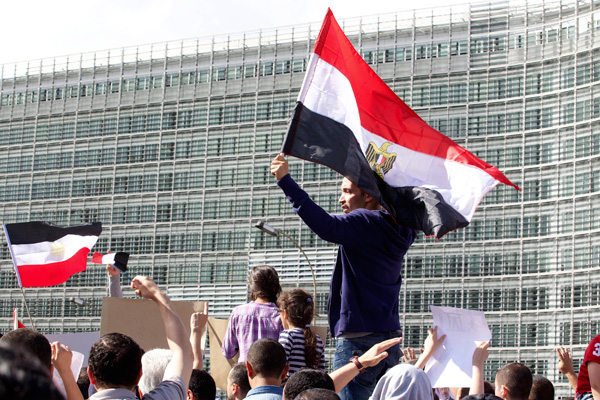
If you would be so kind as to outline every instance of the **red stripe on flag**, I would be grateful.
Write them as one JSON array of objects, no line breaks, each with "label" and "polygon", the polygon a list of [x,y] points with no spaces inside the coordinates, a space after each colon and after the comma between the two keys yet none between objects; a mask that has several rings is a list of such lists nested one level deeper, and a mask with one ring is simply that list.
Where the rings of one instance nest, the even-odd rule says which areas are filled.
[{"label": "red stripe on flag", "polygon": [[102,259],[104,255],[98,252],[94,252],[93,256],[91,261],[94,263],[102,264]]},{"label": "red stripe on flag", "polygon": [[483,170],[495,179],[505,184],[518,188],[495,167],[485,162],[457,144],[449,138],[429,126],[392,91],[358,54],[351,43],[347,38],[329,8],[314,48],[314,53],[341,72],[350,81],[358,106],[362,127],[368,131],[397,144],[412,150],[460,163],[471,165]]},{"label": "red stripe on flag", "polygon": [[84,247],[67,260],[48,264],[34,265],[24,265],[18,266],[20,276],[23,287],[41,287],[57,285],[61,284],[68,280],[73,274],[86,270],[87,259],[90,249]]}]

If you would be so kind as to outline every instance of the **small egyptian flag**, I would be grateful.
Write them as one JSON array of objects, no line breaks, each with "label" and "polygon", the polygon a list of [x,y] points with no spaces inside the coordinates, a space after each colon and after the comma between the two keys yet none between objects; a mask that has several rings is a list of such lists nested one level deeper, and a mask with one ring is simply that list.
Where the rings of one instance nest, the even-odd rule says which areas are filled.
[{"label": "small egyptian flag", "polygon": [[3,225],[9,248],[20,287],[41,287],[59,285],[66,281],[74,274],[86,270],[88,253],[95,244],[102,230],[102,225],[98,222],[78,226],[64,227],[45,222],[28,222]]},{"label": "small egyptian flag", "polygon": [[15,308],[13,310],[13,329],[26,328],[19,320],[18,317],[18,310],[19,309]]},{"label": "small egyptian flag", "polygon": [[338,24],[329,9],[313,50],[294,113],[280,152],[333,168],[371,196],[388,211],[397,223],[405,227],[423,231],[426,235],[440,237],[450,231],[468,225],[482,197],[500,183],[516,187],[496,168],[486,163],[450,139],[428,125],[396,95],[359,55]]},{"label": "small egyptian flag", "polygon": [[127,270],[127,264],[129,256],[129,253],[120,252],[112,253],[104,255],[100,253],[95,252],[92,257],[92,262],[98,264],[107,264],[118,269],[121,273],[125,273]]}]

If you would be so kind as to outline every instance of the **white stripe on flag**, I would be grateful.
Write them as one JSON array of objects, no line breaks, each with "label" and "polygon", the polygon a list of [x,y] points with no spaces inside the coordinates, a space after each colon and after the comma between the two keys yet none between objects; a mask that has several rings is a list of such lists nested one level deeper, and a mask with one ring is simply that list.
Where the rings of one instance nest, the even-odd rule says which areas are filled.
[{"label": "white stripe on flag", "polygon": [[112,254],[103,255],[102,258],[102,264],[107,264],[111,265],[115,263],[115,257],[116,253],[110,253]]},{"label": "white stripe on flag", "polygon": [[53,263],[63,261],[70,258],[83,248],[91,249],[99,237],[92,235],[88,236],[70,235],[66,236],[54,242],[43,242],[27,244],[12,245],[13,253],[15,258],[15,262],[18,266],[25,265],[36,265]]},{"label": "white stripe on flag", "polygon": [[[386,151],[390,153],[397,153],[397,158],[391,170],[386,173],[384,181],[393,187],[416,186],[436,190],[450,206],[454,208],[470,221],[481,198],[500,182],[479,168],[408,149],[393,142]],[[307,109],[345,125],[352,131],[364,155],[371,141],[379,147],[388,141],[374,133],[368,131],[361,126],[357,103],[350,83],[347,78],[334,67],[313,54],[308,70],[311,76],[304,81],[309,83],[308,89],[301,93],[299,99]]]}]

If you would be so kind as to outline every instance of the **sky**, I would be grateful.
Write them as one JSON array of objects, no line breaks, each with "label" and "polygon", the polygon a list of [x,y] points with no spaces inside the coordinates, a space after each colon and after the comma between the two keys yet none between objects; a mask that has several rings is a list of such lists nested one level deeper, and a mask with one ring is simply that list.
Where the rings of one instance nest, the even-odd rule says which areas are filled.
[{"label": "sky", "polygon": [[384,13],[465,3],[469,0],[420,0],[416,3],[399,0],[223,0],[43,0],[9,0],[3,5],[2,38],[0,42],[0,64],[10,64],[19,62],[161,42],[295,25],[322,21],[329,6],[337,19],[374,15]]}]

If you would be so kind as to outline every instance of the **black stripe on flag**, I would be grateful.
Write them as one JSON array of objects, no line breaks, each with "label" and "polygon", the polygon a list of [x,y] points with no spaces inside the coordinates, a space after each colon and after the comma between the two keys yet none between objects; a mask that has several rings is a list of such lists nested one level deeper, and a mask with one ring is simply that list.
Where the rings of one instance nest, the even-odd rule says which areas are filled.
[{"label": "black stripe on flag", "polygon": [[394,187],[383,181],[369,165],[352,131],[343,124],[314,112],[298,101],[283,144],[282,152],[305,160],[321,164],[334,170],[347,178],[378,201],[400,225],[413,229],[424,231],[426,235],[440,237],[452,230],[467,226],[469,222],[457,211],[446,203],[443,198],[437,191],[426,188],[412,186],[406,187]]},{"label": "black stripe on flag", "polygon": [[99,236],[102,231],[102,226],[100,222],[95,222],[91,224],[82,225],[67,227],[58,226],[47,222],[35,221],[31,222],[7,224],[5,226],[12,245],[17,245],[44,242],[53,242],[69,234],[81,236]]}]

